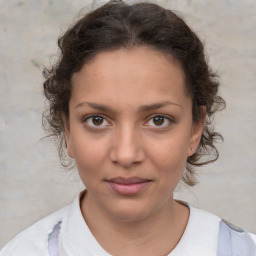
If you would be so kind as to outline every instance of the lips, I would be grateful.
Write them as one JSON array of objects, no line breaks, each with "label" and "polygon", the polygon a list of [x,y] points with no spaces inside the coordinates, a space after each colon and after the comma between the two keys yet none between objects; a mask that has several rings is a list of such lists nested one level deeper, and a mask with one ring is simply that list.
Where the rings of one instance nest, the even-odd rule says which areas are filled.
[{"label": "lips", "polygon": [[109,180],[107,180],[107,182],[113,191],[121,195],[127,196],[130,195],[134,195],[138,194],[145,188],[149,185],[152,180],[145,179],[138,177],[132,177],[126,178],[120,177],[116,177]]}]

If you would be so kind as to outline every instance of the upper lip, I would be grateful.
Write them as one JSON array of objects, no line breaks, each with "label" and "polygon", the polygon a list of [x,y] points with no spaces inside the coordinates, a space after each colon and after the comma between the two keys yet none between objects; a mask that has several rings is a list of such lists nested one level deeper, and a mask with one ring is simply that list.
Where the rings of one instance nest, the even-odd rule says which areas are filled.
[{"label": "upper lip", "polygon": [[106,181],[120,184],[131,184],[138,183],[147,182],[151,181],[151,180],[138,177],[131,177],[127,178],[123,177],[114,177],[116,178],[109,179]]}]

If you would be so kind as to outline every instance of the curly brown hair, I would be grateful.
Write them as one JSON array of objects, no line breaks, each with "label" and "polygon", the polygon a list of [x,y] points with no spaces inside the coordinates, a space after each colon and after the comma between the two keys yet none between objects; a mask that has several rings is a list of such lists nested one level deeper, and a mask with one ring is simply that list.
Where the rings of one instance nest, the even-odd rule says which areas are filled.
[{"label": "curly brown hair", "polygon": [[186,86],[188,91],[191,96],[193,103],[192,113],[194,122],[199,121],[202,116],[202,105],[206,110],[206,120],[204,130],[198,147],[195,154],[187,158],[186,170],[183,176],[183,181],[187,184],[192,186],[196,183],[194,167],[216,161],[219,155],[214,143],[219,139],[223,139],[221,135],[214,131],[213,122],[213,116],[215,112],[224,108],[225,104],[224,100],[217,95],[219,85],[218,76],[208,66],[204,52],[204,46],[198,37],[179,16],[170,10],[165,9],[155,4],[149,3],[140,3],[129,5],[120,0],[113,0],[82,17],[62,36],[58,40],[58,45],[60,49],[60,53],[59,60],[49,69],[45,69],[43,73],[45,78],[44,87],[44,93],[49,103],[49,107],[43,114],[43,125],[49,136],[54,136],[57,140],[59,154],[62,165],[66,167],[70,166],[72,161],[66,154],[66,147],[64,133],[64,125],[69,119],[69,103],[72,92],[72,77],[74,73],[79,71],[85,63],[91,59],[97,54],[103,51],[112,50],[123,48],[131,48],[137,46],[149,46],[166,54],[170,54],[181,63],[186,77]]}]

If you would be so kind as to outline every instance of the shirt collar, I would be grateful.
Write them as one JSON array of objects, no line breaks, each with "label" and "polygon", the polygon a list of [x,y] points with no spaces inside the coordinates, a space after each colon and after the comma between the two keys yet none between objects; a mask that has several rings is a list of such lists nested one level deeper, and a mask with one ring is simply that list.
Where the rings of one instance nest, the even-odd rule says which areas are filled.
[{"label": "shirt collar", "polygon": [[80,200],[86,191],[85,189],[76,197],[72,205],[68,214],[63,220],[62,230],[60,234],[61,241],[60,242],[60,256],[72,255],[79,256],[85,256],[83,255],[92,256],[112,256],[106,252],[99,244],[95,238],[92,234],[83,217],[80,207]]},{"label": "shirt collar", "polygon": [[[204,256],[206,251],[211,252],[216,252],[217,246],[218,234],[220,218],[214,215],[198,209],[194,208],[186,202],[179,202],[189,207],[190,211],[189,219],[185,231],[177,245],[168,256],[184,255],[189,256]],[[102,248],[92,234],[83,217],[80,207],[80,200],[85,194],[86,190],[84,190],[76,197],[66,217],[64,217],[60,234],[60,256],[68,256],[72,255],[81,256],[87,255],[88,256],[112,256]]]}]

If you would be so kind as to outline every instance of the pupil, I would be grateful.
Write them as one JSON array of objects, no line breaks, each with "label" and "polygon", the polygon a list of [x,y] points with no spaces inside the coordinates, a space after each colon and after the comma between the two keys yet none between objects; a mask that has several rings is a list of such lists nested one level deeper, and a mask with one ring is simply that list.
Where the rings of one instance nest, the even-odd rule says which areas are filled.
[{"label": "pupil", "polygon": [[158,126],[163,124],[164,122],[164,118],[159,116],[155,117],[154,118],[154,124],[158,125]]},{"label": "pupil", "polygon": [[93,124],[96,125],[101,125],[103,122],[103,118],[99,116],[95,116],[97,117],[93,117]]}]

